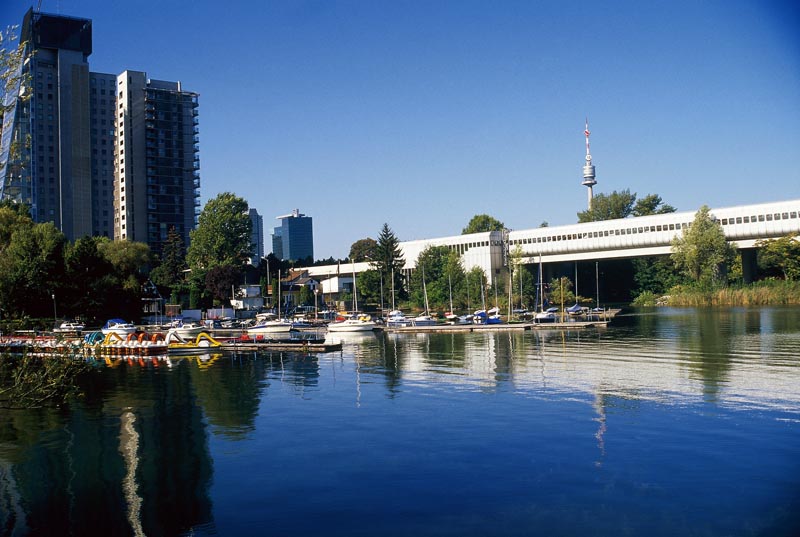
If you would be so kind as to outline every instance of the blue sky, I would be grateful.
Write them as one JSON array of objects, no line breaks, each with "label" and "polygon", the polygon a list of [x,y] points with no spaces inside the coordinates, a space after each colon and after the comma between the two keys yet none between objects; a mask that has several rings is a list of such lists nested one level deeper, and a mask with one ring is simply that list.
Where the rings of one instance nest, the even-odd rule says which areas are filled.
[{"label": "blue sky", "polygon": [[[628,188],[641,196],[654,192],[680,210],[694,210],[704,204],[717,207],[800,198],[800,9],[790,2],[746,1],[593,2],[351,1],[42,0],[42,11],[93,19],[94,51],[89,61],[93,71],[117,73],[125,69],[143,70],[153,79],[177,80],[200,95],[201,189],[203,202],[226,190],[238,194],[263,215],[267,234],[278,222],[273,218],[297,208],[314,218],[315,258],[345,257],[355,240],[376,236],[385,221],[402,241],[459,234],[473,215],[487,212],[513,229],[573,223],[587,202],[582,181],[584,117],[589,116],[593,159],[597,169],[596,193]],[[1,0],[2,26],[18,23],[33,1]]]}]

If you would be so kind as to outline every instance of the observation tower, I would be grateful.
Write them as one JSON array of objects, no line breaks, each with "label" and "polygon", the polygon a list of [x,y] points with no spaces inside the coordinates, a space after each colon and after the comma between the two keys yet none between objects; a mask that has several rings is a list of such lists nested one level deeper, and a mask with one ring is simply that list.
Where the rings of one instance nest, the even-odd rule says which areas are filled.
[{"label": "observation tower", "polygon": [[592,211],[593,187],[597,182],[595,179],[595,167],[592,163],[592,158],[590,152],[590,143],[589,139],[590,133],[588,126],[588,117],[585,124],[586,151],[585,162],[583,169],[583,175],[584,179],[582,184],[588,188],[588,210]]}]

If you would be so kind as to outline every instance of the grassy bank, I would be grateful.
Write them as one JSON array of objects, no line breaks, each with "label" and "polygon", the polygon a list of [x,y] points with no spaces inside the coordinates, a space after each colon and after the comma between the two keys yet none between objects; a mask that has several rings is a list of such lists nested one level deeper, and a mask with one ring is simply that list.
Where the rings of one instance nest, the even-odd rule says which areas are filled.
[{"label": "grassy bank", "polygon": [[689,306],[750,306],[773,305],[800,305],[800,282],[796,281],[772,280],[764,280],[755,283],[724,287],[725,288],[708,289],[684,285],[674,287],[667,296],[657,297],[651,294],[642,294],[634,301],[634,305],[647,306],[659,305],[684,307]]}]

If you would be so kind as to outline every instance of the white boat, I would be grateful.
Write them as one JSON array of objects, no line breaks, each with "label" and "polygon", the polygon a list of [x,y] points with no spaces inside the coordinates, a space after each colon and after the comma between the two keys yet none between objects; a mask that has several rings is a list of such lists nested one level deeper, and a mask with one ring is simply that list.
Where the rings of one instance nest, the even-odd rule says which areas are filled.
[{"label": "white boat", "polygon": [[437,321],[431,316],[427,314],[421,314],[411,319],[412,326],[433,326],[437,324]]},{"label": "white boat", "polygon": [[85,325],[76,322],[66,321],[61,323],[58,327],[54,329],[54,332],[67,333],[77,332],[81,332],[85,327]]},{"label": "white boat", "polygon": [[536,313],[534,317],[534,322],[539,323],[554,322],[558,320],[558,307],[552,307],[542,311]]},{"label": "white boat", "polygon": [[248,334],[249,335],[284,333],[289,333],[293,328],[293,323],[286,319],[278,319],[274,320],[264,321],[246,329]]},{"label": "white boat", "polygon": [[374,330],[377,326],[374,321],[362,317],[360,318],[352,318],[337,322],[331,323],[328,326],[328,332],[365,332]]},{"label": "white boat", "polygon": [[180,325],[175,327],[174,330],[177,334],[184,338],[194,338],[202,332],[207,331],[205,327],[199,323],[192,321],[187,322],[181,322]]},{"label": "white boat", "polygon": [[120,336],[124,337],[130,334],[135,333],[137,329],[135,325],[121,319],[109,319],[101,330],[103,334],[115,333]]},{"label": "white boat", "polygon": [[400,310],[393,310],[389,312],[386,323],[388,327],[405,327],[411,325],[411,320],[406,317]]}]

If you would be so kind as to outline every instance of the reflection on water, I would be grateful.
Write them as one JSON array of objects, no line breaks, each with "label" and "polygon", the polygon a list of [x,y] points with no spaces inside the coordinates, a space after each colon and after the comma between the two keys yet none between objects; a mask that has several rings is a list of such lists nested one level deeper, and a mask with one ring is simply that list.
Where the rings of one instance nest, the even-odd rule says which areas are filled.
[{"label": "reflection on water", "polygon": [[[0,535],[72,534],[77,535],[252,535],[275,534],[408,535],[528,535],[532,530],[561,534],[726,535],[746,525],[757,533],[788,535],[796,528],[800,466],[794,455],[800,446],[800,308],[710,310],[676,309],[622,316],[605,330],[347,335],[342,352],[325,354],[273,353],[212,354],[168,359],[108,360],[87,380],[86,397],[68,411],[45,409],[0,414]],[[760,484],[731,498],[731,486],[753,480]],[[727,515],[713,496],[727,501]]]}]

